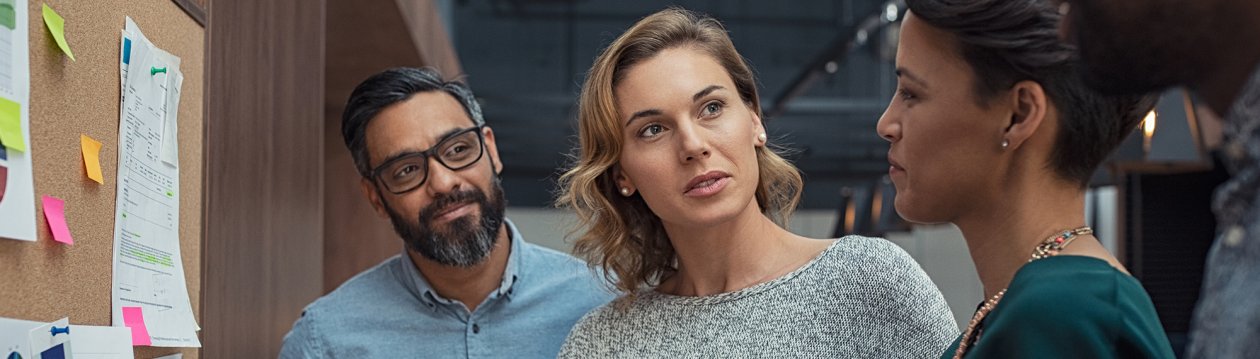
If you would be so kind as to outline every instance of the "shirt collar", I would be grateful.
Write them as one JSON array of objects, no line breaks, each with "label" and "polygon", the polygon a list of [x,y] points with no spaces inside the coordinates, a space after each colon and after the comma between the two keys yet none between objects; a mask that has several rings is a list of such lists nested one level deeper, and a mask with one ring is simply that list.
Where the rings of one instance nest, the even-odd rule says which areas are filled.
[{"label": "shirt collar", "polygon": [[[524,242],[520,233],[511,220],[505,218],[504,221],[510,241],[509,256],[499,288],[494,292],[496,297],[512,297],[515,285],[521,275],[522,255]],[[414,262],[404,249],[401,262],[405,276],[403,283],[416,297],[427,303],[433,301],[444,304],[450,304],[455,302],[436,293],[418,269]]]}]

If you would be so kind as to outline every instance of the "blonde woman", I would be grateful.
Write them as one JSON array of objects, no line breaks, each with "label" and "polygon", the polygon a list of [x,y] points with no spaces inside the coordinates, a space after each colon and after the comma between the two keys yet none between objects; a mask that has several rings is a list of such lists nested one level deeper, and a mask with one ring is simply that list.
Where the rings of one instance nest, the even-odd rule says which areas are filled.
[{"label": "blonde woman", "polygon": [[794,235],[782,227],[799,200],[802,179],[795,167],[769,149],[753,74],[716,20],[673,7],[642,19],[605,49],[590,70],[580,98],[580,147],[576,165],[562,176],[560,205],[574,209],[582,222],[574,250],[604,271],[608,280],[623,292],[623,297],[586,315],[571,331],[560,357],[800,357],[807,356],[840,357],[920,358],[938,355],[959,332],[941,295],[923,271],[903,250],[882,239],[858,237],[821,240]]}]

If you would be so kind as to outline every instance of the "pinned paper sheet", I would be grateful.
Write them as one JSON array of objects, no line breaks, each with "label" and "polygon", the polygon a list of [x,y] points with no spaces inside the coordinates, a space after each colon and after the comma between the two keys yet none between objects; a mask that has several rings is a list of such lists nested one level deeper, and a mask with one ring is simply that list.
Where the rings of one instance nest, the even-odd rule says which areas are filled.
[{"label": "pinned paper sheet", "polygon": [[55,241],[70,245],[74,244],[73,238],[67,226],[64,216],[64,201],[55,197],[44,195],[42,198],[43,206],[43,210],[48,224],[53,234]]},{"label": "pinned paper sheet", "polygon": [[148,333],[147,327],[144,321],[143,312],[141,307],[122,307],[125,326],[130,327],[132,331],[132,346],[151,345],[151,338]]},{"label": "pinned paper sheet", "polygon": [[84,164],[89,178],[103,185],[103,175],[101,169],[99,158],[99,154],[102,144],[86,135],[81,135],[81,145]]},{"label": "pinned paper sheet", "polygon": [[22,128],[21,128],[20,105],[6,98],[0,97],[0,142],[6,147],[15,151],[24,152],[26,151]]},{"label": "pinned paper sheet", "polygon": [[131,329],[126,327],[100,326],[77,325],[73,328],[75,332],[71,354],[77,359],[136,359],[131,342]]},{"label": "pinned paper sheet", "polygon": [[58,344],[42,352],[41,353],[39,359],[66,359],[66,355],[65,344]]},{"label": "pinned paper sheet", "polygon": [[[72,329],[68,318],[63,318],[57,321],[40,325],[32,329],[28,332],[29,348],[33,358],[46,359],[63,359],[70,358],[73,350],[71,349],[72,339],[75,335],[71,334]],[[40,356],[34,356],[37,352]]]},{"label": "pinned paper sheet", "polygon": [[72,61],[76,59],[65,38],[64,23],[64,19],[45,3],[43,6],[43,17],[46,25],[59,47]]}]

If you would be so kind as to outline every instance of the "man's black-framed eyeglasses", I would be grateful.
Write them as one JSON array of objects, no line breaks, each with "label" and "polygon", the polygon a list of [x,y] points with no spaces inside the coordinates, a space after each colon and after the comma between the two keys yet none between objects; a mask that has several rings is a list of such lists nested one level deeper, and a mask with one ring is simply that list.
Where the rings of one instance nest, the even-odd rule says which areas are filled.
[{"label": "man's black-framed eyeglasses", "polygon": [[392,193],[397,194],[406,193],[419,187],[427,181],[429,158],[433,157],[443,166],[453,171],[461,170],[470,166],[478,161],[484,154],[484,139],[481,130],[483,126],[476,126],[471,128],[460,130],[446,137],[429,149],[419,152],[407,154],[388,161],[377,167],[370,172],[372,178]]}]

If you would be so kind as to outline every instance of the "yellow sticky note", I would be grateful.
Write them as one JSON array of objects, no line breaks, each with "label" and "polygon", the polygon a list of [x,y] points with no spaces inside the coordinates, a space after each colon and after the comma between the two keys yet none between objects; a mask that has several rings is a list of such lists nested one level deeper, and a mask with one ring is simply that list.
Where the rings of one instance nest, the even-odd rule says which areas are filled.
[{"label": "yellow sticky note", "polygon": [[100,142],[89,137],[81,134],[81,145],[84,162],[87,172],[87,176],[91,179],[99,183],[103,184],[103,176],[99,161],[99,153],[102,146]]},{"label": "yellow sticky note", "polygon": [[15,151],[24,152],[26,151],[21,123],[20,110],[20,105],[10,100],[0,97],[0,142],[6,147]]},{"label": "yellow sticky note", "polygon": [[46,25],[59,47],[71,60],[75,60],[74,55],[65,39],[64,23],[64,19],[45,3],[43,6],[43,17]]}]

